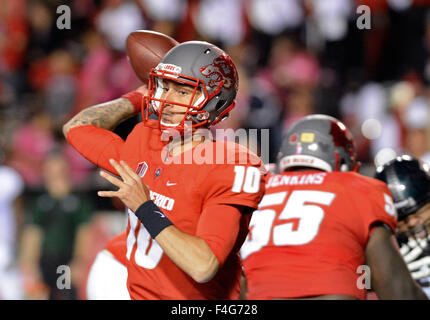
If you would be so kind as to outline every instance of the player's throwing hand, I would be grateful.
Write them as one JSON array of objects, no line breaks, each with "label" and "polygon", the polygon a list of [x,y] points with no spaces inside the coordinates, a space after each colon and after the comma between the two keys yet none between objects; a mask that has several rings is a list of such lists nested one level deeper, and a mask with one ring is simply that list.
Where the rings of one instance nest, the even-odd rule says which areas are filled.
[{"label": "player's throwing hand", "polygon": [[142,204],[150,199],[149,188],[144,184],[139,176],[123,161],[119,163],[112,159],[108,160],[115,169],[123,180],[122,181],[103,171],[99,171],[101,176],[108,181],[119,188],[117,191],[99,191],[98,195],[102,197],[118,197],[128,208],[134,212]]}]

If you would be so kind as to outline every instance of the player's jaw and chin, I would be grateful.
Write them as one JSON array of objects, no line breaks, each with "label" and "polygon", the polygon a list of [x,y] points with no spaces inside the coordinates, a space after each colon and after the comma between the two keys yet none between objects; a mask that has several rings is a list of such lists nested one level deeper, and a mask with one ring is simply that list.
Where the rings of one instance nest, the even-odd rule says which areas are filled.
[{"label": "player's jaw and chin", "polygon": [[185,144],[189,140],[194,136],[196,130],[193,130],[193,125],[194,123],[187,114],[187,107],[184,107],[166,103],[161,109],[161,114],[159,114],[159,128],[162,132],[161,141],[174,141],[177,143]]},{"label": "player's jaw and chin", "polygon": [[155,90],[150,90],[148,99],[147,100],[149,109],[152,109],[159,118],[159,125],[161,130],[165,129],[169,130],[173,128],[182,131],[187,128],[188,125],[195,125],[192,120],[189,114],[192,108],[202,102],[204,95],[200,87],[187,84],[168,78],[161,77],[153,78],[153,84],[151,84],[151,80],[149,86],[155,88]]}]

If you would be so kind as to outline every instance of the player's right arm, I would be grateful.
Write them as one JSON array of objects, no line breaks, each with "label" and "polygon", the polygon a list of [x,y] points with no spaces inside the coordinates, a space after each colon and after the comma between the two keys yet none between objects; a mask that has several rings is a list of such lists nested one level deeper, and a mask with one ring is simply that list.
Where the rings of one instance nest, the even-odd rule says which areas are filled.
[{"label": "player's right arm", "polygon": [[365,228],[366,247],[365,252],[366,263],[369,267],[371,272],[371,286],[380,299],[415,299],[428,299],[418,285],[412,278],[410,273],[398,249],[397,242],[395,238],[396,226],[396,212],[390,192],[387,185],[371,178],[363,178],[359,181],[367,181],[359,187],[362,191],[367,190],[366,194],[361,194],[360,199],[367,198],[367,206],[361,208],[361,215]]},{"label": "player's right arm", "polygon": [[427,297],[418,284],[413,280],[409,271],[397,248],[397,243],[392,231],[382,226],[379,226],[374,228],[369,238],[365,253],[366,257],[366,262],[369,266],[371,271],[371,279],[372,287],[380,299],[424,300],[427,300]]},{"label": "player's right arm", "polygon": [[73,128],[85,125],[91,125],[108,130],[112,130],[121,122],[133,116],[135,112],[133,104],[127,98],[120,98],[108,102],[92,106],[83,110],[77,114],[63,126],[63,132],[66,138],[69,131]]},{"label": "player's right arm", "polygon": [[109,163],[107,159],[119,159],[119,154],[124,142],[121,138],[112,131],[118,124],[134,115],[139,111],[146,88],[141,87],[137,90],[129,93],[120,98],[104,103],[92,106],[83,110],[76,115],[63,126],[63,132],[68,142],[82,155],[97,166],[116,174],[116,172]]}]

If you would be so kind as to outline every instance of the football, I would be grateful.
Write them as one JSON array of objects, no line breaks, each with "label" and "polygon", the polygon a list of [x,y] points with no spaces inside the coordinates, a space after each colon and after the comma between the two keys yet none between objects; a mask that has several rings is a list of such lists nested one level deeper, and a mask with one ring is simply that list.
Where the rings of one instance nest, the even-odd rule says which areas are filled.
[{"label": "football", "polygon": [[131,65],[138,78],[146,85],[148,81],[150,69],[156,67],[164,55],[173,47],[180,43],[165,34],[147,30],[139,30],[133,32],[127,37],[126,44],[126,52]]}]

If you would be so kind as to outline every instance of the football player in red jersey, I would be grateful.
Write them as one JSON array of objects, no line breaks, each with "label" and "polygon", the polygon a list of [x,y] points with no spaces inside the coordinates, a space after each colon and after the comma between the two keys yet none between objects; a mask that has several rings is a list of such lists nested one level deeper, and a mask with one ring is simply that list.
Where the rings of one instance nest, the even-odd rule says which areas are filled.
[{"label": "football player in red jersey", "polygon": [[244,272],[247,282],[247,299],[365,299],[367,289],[374,289],[381,299],[426,299],[425,295],[413,280],[395,244],[396,213],[388,187],[378,180],[360,175],[354,171],[358,169],[354,142],[348,129],[337,119],[323,115],[310,115],[296,122],[288,131],[283,141],[278,157],[279,173],[266,176],[266,192],[250,223],[250,231],[240,252],[244,266]]},{"label": "football player in red jersey", "polygon": [[[128,208],[127,245],[126,253],[128,274],[127,286],[132,299],[235,299],[239,296],[241,267],[238,252],[246,236],[251,213],[258,205],[264,193],[264,168],[260,159],[246,148],[234,143],[211,140],[207,128],[225,118],[234,106],[238,82],[236,69],[228,54],[208,42],[190,41],[176,46],[167,53],[157,67],[151,70],[147,93],[131,92],[116,100],[88,108],[80,112],[65,125],[63,129],[67,139],[80,153],[98,166],[122,178],[118,179],[102,172],[102,176],[118,187],[118,191],[102,191],[99,196],[119,197]],[[118,123],[139,111],[142,107],[144,121],[138,124],[124,141],[111,131]],[[150,119],[151,115],[158,116],[158,120]]]}]

